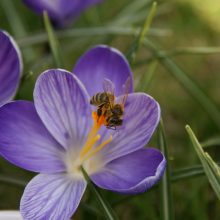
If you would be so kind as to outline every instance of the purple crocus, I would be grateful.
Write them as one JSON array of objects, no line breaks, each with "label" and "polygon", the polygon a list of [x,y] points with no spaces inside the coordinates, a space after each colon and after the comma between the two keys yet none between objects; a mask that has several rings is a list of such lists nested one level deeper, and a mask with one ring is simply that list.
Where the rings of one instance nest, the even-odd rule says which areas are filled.
[{"label": "purple crocus", "polygon": [[34,11],[39,14],[42,14],[44,10],[47,11],[49,16],[55,24],[57,24],[60,26],[62,26],[78,17],[80,14],[88,8],[102,1],[103,0],[23,0],[24,3]]},{"label": "purple crocus", "polygon": [[10,35],[6,32],[2,30],[0,30],[0,106],[11,100],[14,96],[16,92],[19,82],[22,70],[22,61],[20,52],[18,47],[16,43]]},{"label": "purple crocus", "polygon": [[115,94],[121,98],[123,85],[128,77],[133,79],[129,64],[121,53],[115,49],[105,46],[98,46],[93,48],[80,58],[75,67],[73,73],[60,69],[47,70],[39,76],[34,89],[34,103],[27,101],[17,101],[6,104],[0,110],[0,154],[12,163],[25,169],[41,173],[32,179],[25,189],[20,206],[21,213],[24,219],[43,219],[64,220],[70,218],[77,208],[86,188],[87,184],[79,167],[83,166],[93,182],[99,187],[121,193],[134,194],[144,192],[154,185],[163,174],[166,164],[166,160],[159,150],[151,148],[144,148],[157,126],[160,116],[160,108],[157,102],[150,96],[144,93],[133,93],[133,81],[125,106],[122,126],[115,130],[107,129],[103,124],[103,119],[97,120],[97,116],[89,103],[90,97],[96,93],[102,91],[102,81],[107,78],[112,81],[115,86]]}]

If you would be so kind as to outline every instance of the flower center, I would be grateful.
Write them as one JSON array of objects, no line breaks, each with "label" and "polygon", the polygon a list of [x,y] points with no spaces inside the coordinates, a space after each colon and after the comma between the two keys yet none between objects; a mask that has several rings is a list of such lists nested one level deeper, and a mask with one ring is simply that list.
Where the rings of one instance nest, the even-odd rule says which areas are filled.
[{"label": "flower center", "polygon": [[97,112],[92,112],[93,124],[88,134],[87,139],[84,145],[80,151],[76,153],[76,151],[70,151],[65,159],[67,168],[67,173],[75,178],[83,178],[80,167],[83,165],[84,168],[89,175],[93,173],[98,171],[103,165],[102,157],[98,156],[95,159],[94,156],[112,141],[112,135],[106,140],[99,144],[96,143],[101,139],[101,135],[98,133],[101,127],[101,126],[105,124],[105,118],[104,116],[98,117]]},{"label": "flower center", "polygon": [[99,117],[98,118],[97,112],[92,112],[92,117],[94,122],[93,125],[90,130],[85,144],[82,149],[80,153],[80,160],[82,163],[89,159],[101,150],[108,144],[112,141],[112,135],[110,135],[109,139],[106,140],[100,144],[96,147],[94,147],[101,137],[98,133],[98,132],[103,124],[104,126],[105,121],[105,117],[102,115]]}]

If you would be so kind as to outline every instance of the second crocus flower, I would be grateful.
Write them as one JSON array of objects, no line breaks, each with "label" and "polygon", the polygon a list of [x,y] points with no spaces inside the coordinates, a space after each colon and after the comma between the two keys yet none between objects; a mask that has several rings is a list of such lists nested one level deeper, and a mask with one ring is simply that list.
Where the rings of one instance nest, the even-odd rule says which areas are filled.
[{"label": "second crocus flower", "polygon": [[30,8],[34,11],[39,14],[43,14],[43,11],[47,11],[48,14],[51,19],[56,25],[60,26],[64,26],[64,25],[69,23],[70,21],[75,19],[83,12],[88,8],[96,4],[101,2],[103,0],[23,0],[24,3]]},{"label": "second crocus flower", "polygon": [[21,55],[20,51],[15,41],[14,40],[6,31],[0,30],[0,106],[4,105],[6,103],[11,100],[14,96],[18,87],[19,82],[21,75],[23,67]]}]

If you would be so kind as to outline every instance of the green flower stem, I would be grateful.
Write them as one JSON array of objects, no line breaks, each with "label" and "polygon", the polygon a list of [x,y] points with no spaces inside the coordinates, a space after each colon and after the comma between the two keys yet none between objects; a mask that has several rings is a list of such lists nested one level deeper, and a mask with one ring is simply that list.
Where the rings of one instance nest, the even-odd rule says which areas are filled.
[{"label": "green flower stem", "polygon": [[81,170],[83,174],[83,175],[87,182],[89,187],[96,197],[102,208],[104,213],[105,213],[106,218],[109,220],[118,220],[118,218],[111,207],[110,206],[107,202],[98,191],[94,185],[91,181],[88,175],[82,166],[81,165]]},{"label": "green flower stem", "polygon": [[161,119],[158,130],[158,143],[159,145],[161,150],[164,154],[167,159],[167,165],[166,170],[163,177],[161,185],[161,202],[162,214],[161,216],[163,220],[173,220],[174,218],[173,206],[171,188],[170,170],[168,150],[166,143],[163,125],[163,123]]}]

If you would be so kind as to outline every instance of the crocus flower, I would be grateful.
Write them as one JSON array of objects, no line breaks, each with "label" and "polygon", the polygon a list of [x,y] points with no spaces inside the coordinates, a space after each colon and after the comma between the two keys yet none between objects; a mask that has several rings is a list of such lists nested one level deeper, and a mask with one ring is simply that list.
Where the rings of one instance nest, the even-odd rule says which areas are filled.
[{"label": "crocus flower", "polygon": [[0,220],[22,220],[22,219],[21,215],[19,211],[0,211]]},{"label": "crocus flower", "polygon": [[165,169],[166,161],[160,151],[152,148],[144,148],[157,126],[160,116],[160,108],[157,102],[149,95],[142,93],[133,93],[133,81],[124,109],[123,125],[115,130],[108,129],[103,125],[104,118],[97,119],[97,115],[89,103],[90,97],[98,92],[102,92],[102,81],[107,78],[115,84],[115,93],[118,101],[123,92],[123,85],[128,77],[133,78],[129,65],[121,53],[115,49],[104,46],[97,46],[81,57],[74,69],[74,74],[64,70],[58,69],[47,70],[39,76],[34,89],[34,103],[27,101],[17,101],[6,104],[0,110],[0,154],[12,163],[25,169],[41,173],[32,179],[25,189],[20,205],[21,213],[24,219],[50,219],[57,220],[70,218],[77,208],[86,188],[87,184],[79,167],[83,166],[93,182],[99,187],[121,193],[134,194],[144,192],[154,185],[161,177]]},{"label": "crocus flower", "polygon": [[19,82],[20,77],[22,70],[22,61],[19,49],[16,43],[10,35],[6,32],[2,30],[0,30],[0,106],[11,100],[14,96],[16,92]]},{"label": "crocus flower", "polygon": [[52,20],[53,21],[60,26],[62,26],[78,17],[80,14],[88,8],[102,1],[103,0],[52,0],[23,0],[24,3],[34,11],[39,14],[43,14],[43,11],[47,11],[47,12],[49,16]]}]

